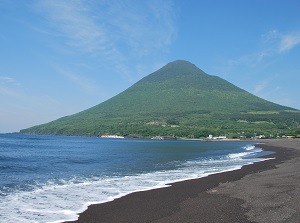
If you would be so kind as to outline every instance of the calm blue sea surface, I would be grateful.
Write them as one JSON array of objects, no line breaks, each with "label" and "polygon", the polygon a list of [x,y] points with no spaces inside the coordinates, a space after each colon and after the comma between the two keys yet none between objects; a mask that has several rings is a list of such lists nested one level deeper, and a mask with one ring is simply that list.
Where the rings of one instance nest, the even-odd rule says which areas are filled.
[{"label": "calm blue sea surface", "polygon": [[77,219],[79,213],[85,210],[89,204],[106,202],[133,192],[165,187],[170,183],[190,179],[202,177],[215,173],[238,169],[244,165],[264,160],[257,157],[268,153],[259,148],[255,148],[251,142],[215,142],[185,141],[174,140],[168,141],[143,140],[139,139],[108,139],[77,137],[43,136],[8,134],[0,134],[0,220],[7,223],[26,222],[59,222],[63,220],[72,220]]}]

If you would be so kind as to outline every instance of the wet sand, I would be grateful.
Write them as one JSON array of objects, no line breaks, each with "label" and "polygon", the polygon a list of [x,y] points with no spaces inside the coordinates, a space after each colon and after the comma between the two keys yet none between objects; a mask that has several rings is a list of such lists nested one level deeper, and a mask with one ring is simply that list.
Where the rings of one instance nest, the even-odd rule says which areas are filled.
[{"label": "wet sand", "polygon": [[107,222],[111,223],[118,222],[138,223],[149,222],[162,223],[203,222],[207,223],[224,222],[281,222],[298,223],[300,218],[300,140],[296,139],[289,140],[264,140],[265,144],[259,146],[265,149],[277,152],[269,156],[273,159],[245,166],[242,169],[213,175],[203,178],[175,183],[170,187],[141,192],[136,192],[107,203],[92,205],[84,212],[80,214],[78,221],[73,221],[78,223]]}]

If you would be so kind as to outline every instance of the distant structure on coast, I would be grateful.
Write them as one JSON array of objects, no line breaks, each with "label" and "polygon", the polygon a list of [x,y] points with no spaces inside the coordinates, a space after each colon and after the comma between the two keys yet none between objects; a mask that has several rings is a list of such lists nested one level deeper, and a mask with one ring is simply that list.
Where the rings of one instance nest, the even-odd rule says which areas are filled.
[{"label": "distant structure on coast", "polygon": [[124,139],[124,136],[112,135],[103,135],[99,138],[107,138],[120,139]]},{"label": "distant structure on coast", "polygon": [[178,138],[174,135],[172,136],[157,136],[150,138],[153,140],[174,140]]},{"label": "distant structure on coast", "polygon": [[212,140],[225,140],[228,138],[225,136],[221,136],[213,137],[213,135],[209,135],[207,138],[207,139]]}]

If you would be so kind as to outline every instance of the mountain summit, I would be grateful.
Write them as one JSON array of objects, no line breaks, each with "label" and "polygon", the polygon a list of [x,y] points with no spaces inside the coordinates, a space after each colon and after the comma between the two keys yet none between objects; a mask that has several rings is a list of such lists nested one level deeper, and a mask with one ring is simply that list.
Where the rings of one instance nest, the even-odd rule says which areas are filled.
[{"label": "mountain summit", "polygon": [[50,123],[29,128],[21,131],[21,133],[73,135],[96,135],[113,134],[143,137],[159,135],[174,135],[186,137],[191,136],[198,137],[210,134],[227,134],[237,136],[248,131],[252,134],[254,128],[268,134],[278,134],[279,128],[287,125],[286,120],[292,117],[295,129],[300,121],[300,114],[298,110],[279,105],[265,100],[253,95],[218,77],[209,75],[204,72],[191,63],[183,60],[177,60],[166,65],[155,72],[145,77],[123,92],[112,98],[100,104],[79,113],[59,119]]}]

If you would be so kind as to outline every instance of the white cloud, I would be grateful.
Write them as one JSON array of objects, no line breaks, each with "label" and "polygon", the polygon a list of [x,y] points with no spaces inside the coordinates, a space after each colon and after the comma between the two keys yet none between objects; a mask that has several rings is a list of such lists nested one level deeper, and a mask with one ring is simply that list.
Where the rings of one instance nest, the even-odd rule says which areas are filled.
[{"label": "white cloud", "polygon": [[284,35],[282,36],[279,47],[279,52],[282,53],[288,51],[292,49],[298,45],[300,44],[300,32],[291,34]]},{"label": "white cloud", "polygon": [[40,10],[45,13],[46,17],[52,26],[64,36],[68,39],[68,44],[79,48],[87,52],[102,51],[106,52],[110,50],[110,46],[106,32],[104,27],[96,23],[91,15],[89,15],[89,11],[82,1],[78,0],[69,1],[63,0],[47,0],[41,1],[38,5]]},{"label": "white cloud", "polygon": [[15,85],[19,85],[21,84],[17,82],[14,78],[5,76],[1,76],[0,79],[0,83],[11,84]]},{"label": "white cloud", "polygon": [[273,54],[279,53],[283,53],[292,49],[298,45],[299,43],[300,45],[300,33],[299,31],[288,33],[280,33],[278,30],[274,29],[276,30],[272,30],[262,35],[263,42],[269,47],[269,49],[273,48]]},{"label": "white cloud", "polygon": [[[52,27],[52,32],[59,32],[67,45],[71,50],[80,51],[87,53],[98,59],[102,63],[113,68],[127,80],[131,79],[130,75],[137,73],[131,68],[145,60],[149,63],[154,58],[160,57],[168,48],[175,38],[176,32],[174,6],[171,0],[127,1],[118,0],[112,1],[101,0],[97,1],[77,0],[44,0],[38,2],[36,7],[41,15],[45,17],[47,22]],[[44,34],[48,33],[51,31],[47,30]]]},{"label": "white cloud", "polygon": [[261,40],[261,48],[256,51],[245,55],[239,56],[241,57],[235,59],[231,59],[227,61],[227,67],[231,69],[238,66],[246,66],[252,68],[256,68],[260,66],[268,66],[272,63],[272,59],[280,54],[285,53],[291,50],[300,44],[300,32],[295,32],[287,34],[281,34],[278,30],[274,29],[262,35]]},{"label": "white cloud", "polygon": [[168,0],[162,1],[155,0],[134,2],[130,1],[95,1],[75,0],[71,1],[65,0],[45,0],[38,3],[39,10],[46,13],[46,17],[51,24],[70,40],[69,44],[79,47],[89,52],[96,51],[100,51],[105,55],[117,54],[121,51],[119,43],[125,44],[129,47],[138,48],[143,51],[147,48],[150,49],[164,47],[171,44],[176,34],[176,29],[174,23],[174,14],[172,1]]},{"label": "white cloud", "polygon": [[117,40],[125,43],[134,49],[135,53],[139,52],[139,55],[147,54],[153,50],[160,49],[165,47],[171,44],[176,35],[176,29],[174,23],[174,15],[173,6],[171,1],[161,1],[151,0],[153,1],[127,2],[125,5],[123,1],[111,1],[108,5],[107,13],[105,13],[105,17],[110,19],[104,19],[108,24],[113,27],[113,35]]},{"label": "white cloud", "polygon": [[18,87],[16,87],[20,85],[14,78],[6,76],[0,76],[0,95],[6,96],[7,97],[11,97],[18,98],[22,97],[22,95],[20,92],[19,94]]},{"label": "white cloud", "polygon": [[275,40],[277,40],[279,38],[280,34],[278,31],[279,30],[274,29],[272,30],[271,30],[267,32],[262,34],[261,37],[263,43],[266,44],[267,44],[274,41]]},{"label": "white cloud", "polygon": [[271,56],[273,51],[266,49],[260,51],[252,53],[253,54],[244,55],[236,59],[231,59],[227,61],[227,67],[232,68],[239,66],[249,67],[250,68],[257,68],[266,58]]},{"label": "white cloud", "polygon": [[9,83],[14,82],[14,79],[10,77],[0,77],[0,80],[7,82],[11,82]]}]

